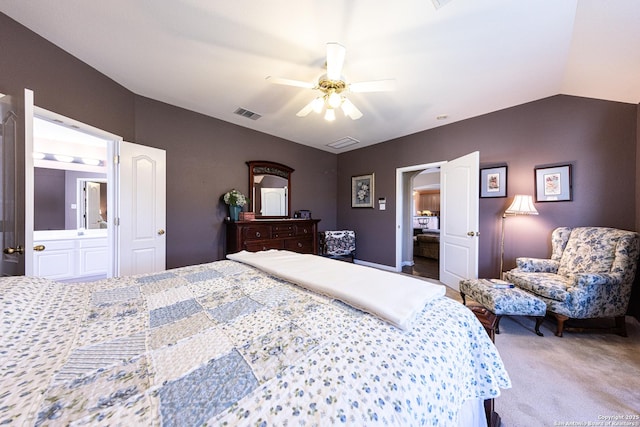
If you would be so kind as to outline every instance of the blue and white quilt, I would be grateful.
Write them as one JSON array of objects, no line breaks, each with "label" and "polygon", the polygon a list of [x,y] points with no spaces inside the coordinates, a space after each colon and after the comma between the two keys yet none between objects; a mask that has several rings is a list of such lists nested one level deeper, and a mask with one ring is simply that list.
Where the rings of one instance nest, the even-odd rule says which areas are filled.
[{"label": "blue and white quilt", "polygon": [[37,278],[18,277],[0,278],[0,425],[106,425],[185,426],[189,425],[304,426],[336,424],[409,426],[413,425],[456,426],[461,406],[467,399],[499,397],[500,389],[511,385],[499,354],[473,313],[459,303],[442,296],[427,304],[408,332],[326,296],[314,293],[238,262],[226,260],[159,273],[110,279],[92,283],[65,284]]}]

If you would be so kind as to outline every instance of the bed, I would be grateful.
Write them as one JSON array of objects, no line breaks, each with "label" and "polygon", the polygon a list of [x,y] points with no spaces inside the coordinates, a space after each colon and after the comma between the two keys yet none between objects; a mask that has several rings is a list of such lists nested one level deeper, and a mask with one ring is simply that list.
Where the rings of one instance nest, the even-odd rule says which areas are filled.
[{"label": "bed", "polygon": [[[510,380],[498,353],[476,317],[463,305],[446,297],[434,294],[406,324],[395,326],[378,313],[370,314],[329,295],[329,290],[315,291],[241,261],[229,259],[157,273],[108,279],[90,283],[61,283],[33,277],[0,278],[0,302],[2,317],[0,324],[0,425],[245,425],[249,426],[346,424],[350,425],[445,426],[483,424],[482,400],[499,396],[501,388],[510,388]],[[306,254],[329,263],[355,267],[357,275],[368,274],[356,268],[377,270]],[[414,278],[424,286],[435,286]]]}]

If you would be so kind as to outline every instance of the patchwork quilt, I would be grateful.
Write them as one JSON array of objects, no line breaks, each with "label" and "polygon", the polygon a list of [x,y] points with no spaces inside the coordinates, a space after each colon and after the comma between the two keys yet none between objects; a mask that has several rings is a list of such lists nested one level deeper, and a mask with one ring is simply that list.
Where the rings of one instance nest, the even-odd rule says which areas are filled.
[{"label": "patchwork quilt", "polygon": [[273,425],[456,425],[462,403],[469,399],[497,397],[511,383],[498,353],[474,315],[465,306],[443,296],[426,304],[411,330],[406,332],[330,297],[316,294],[236,261],[227,260],[151,274],[108,279],[100,282],[67,284],[29,277],[0,278],[0,425],[143,425],[147,426],[226,425],[268,426]]}]

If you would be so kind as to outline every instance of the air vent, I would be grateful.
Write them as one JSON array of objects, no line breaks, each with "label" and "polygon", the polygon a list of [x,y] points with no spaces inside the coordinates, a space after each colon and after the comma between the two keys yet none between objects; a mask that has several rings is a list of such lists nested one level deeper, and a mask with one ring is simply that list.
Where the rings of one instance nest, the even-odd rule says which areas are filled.
[{"label": "air vent", "polygon": [[438,9],[442,7],[451,1],[452,0],[431,0],[435,8]]},{"label": "air vent", "polygon": [[350,137],[347,136],[340,139],[331,143],[327,144],[327,146],[337,149],[341,149],[360,143],[360,141],[354,138]]},{"label": "air vent", "polygon": [[260,114],[247,110],[243,108],[238,108],[238,109],[234,111],[234,113],[243,117],[248,118],[252,120],[257,120],[262,117]]}]

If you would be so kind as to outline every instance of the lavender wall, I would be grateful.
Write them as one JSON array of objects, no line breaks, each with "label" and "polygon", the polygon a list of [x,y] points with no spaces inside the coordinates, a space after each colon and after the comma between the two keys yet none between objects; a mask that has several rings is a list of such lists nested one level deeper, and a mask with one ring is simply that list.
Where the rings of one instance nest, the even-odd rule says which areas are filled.
[{"label": "lavender wall", "polygon": [[247,160],[265,160],[276,161],[295,169],[292,174],[291,197],[293,210],[310,209],[314,218],[322,219],[318,227],[325,229],[335,228],[336,218],[335,190],[337,176],[335,155],[217,120],[139,96],[136,100],[136,143],[150,145],[167,150],[167,267],[199,263],[223,258],[225,238],[224,219],[228,214],[227,206],[219,199],[227,191],[235,187],[248,195],[249,185]]},{"label": "lavender wall", "polygon": [[[359,242],[366,241],[358,250],[358,257],[373,262],[389,265],[395,265],[395,168],[453,159],[476,150],[480,152],[481,166],[503,163],[508,165],[508,198],[480,199],[479,276],[494,277],[499,271],[499,239],[501,214],[516,193],[534,194],[534,169],[537,165],[573,164],[573,202],[536,203],[539,217],[508,217],[505,244],[505,268],[514,267],[516,256],[548,256],[550,251],[549,237],[554,227],[563,226],[600,225],[634,230],[636,223],[635,195],[636,187],[636,157],[638,109],[636,105],[567,96],[555,96],[544,99],[339,155],[338,166],[338,226],[358,230]],[[350,176],[372,172],[376,173],[376,197],[387,197],[387,210],[350,209]]]},{"label": "lavender wall", "polygon": [[[315,218],[321,218],[320,229],[352,228],[358,231],[358,258],[375,263],[393,265],[395,261],[395,170],[399,167],[452,159],[475,150],[480,150],[482,164],[508,163],[509,169],[509,196],[519,193],[533,193],[533,168],[538,165],[569,163],[574,164],[574,201],[537,204],[541,216],[509,218],[505,266],[512,267],[514,258],[519,255],[544,256],[548,255],[550,231],[558,225],[604,225],[633,229],[640,223],[640,212],[635,208],[640,192],[636,187],[640,117],[637,106],[568,96],[556,96],[336,156],[148,99],[135,94],[0,13],[0,92],[15,94],[27,87],[35,91],[36,105],[121,136],[126,140],[167,150],[167,267],[173,267],[218,259],[223,255],[222,218],[227,215],[219,195],[231,188],[248,189],[246,160],[274,160],[294,167],[292,191],[293,209],[311,209]],[[480,276],[492,276],[497,273],[499,217],[510,199],[480,199]],[[350,176],[371,173],[376,173],[376,197],[387,197],[387,211],[350,208]]]},{"label": "lavender wall", "polygon": [[61,170],[41,168],[34,168],[34,230],[65,230],[65,171]]},{"label": "lavender wall", "polygon": [[218,197],[233,187],[248,191],[248,173],[247,160],[268,160],[280,162],[294,168],[292,179],[292,209],[311,209],[314,218],[322,219],[319,226],[324,229],[334,228],[336,223],[336,203],[337,155],[317,150],[138,96],[9,18],[0,12],[0,93],[19,94],[27,87],[35,92],[35,105],[121,136],[128,141],[164,149],[167,153],[167,268],[221,259],[223,255],[224,234],[222,220],[228,214]]}]

